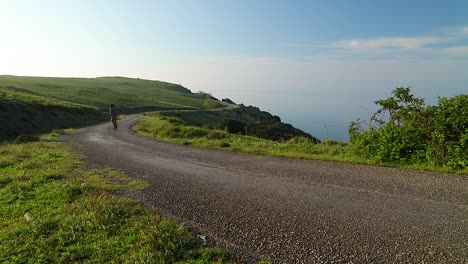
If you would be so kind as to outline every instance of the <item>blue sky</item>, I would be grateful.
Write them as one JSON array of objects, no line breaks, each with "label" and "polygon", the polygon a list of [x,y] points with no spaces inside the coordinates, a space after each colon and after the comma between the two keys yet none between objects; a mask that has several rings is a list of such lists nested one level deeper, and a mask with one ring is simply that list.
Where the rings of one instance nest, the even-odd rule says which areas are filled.
[{"label": "blue sky", "polygon": [[327,126],[330,136],[346,140],[345,130],[348,122],[358,117],[368,117],[373,110],[372,101],[387,96],[395,86],[413,86],[416,94],[434,103],[438,96],[449,96],[468,92],[468,1],[377,1],[311,1],[137,1],[71,1],[67,0],[47,1],[0,0],[0,74],[90,77],[116,75],[164,80],[181,84],[193,90],[210,92],[219,97],[228,97],[246,104],[252,104],[279,115],[295,125],[323,138]]}]

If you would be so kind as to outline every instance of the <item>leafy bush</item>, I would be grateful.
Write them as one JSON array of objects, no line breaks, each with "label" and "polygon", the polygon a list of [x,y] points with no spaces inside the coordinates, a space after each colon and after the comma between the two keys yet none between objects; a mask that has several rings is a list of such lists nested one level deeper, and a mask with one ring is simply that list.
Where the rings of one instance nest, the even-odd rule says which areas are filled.
[{"label": "leafy bush", "polygon": [[277,122],[272,124],[262,123],[250,123],[245,127],[245,131],[247,135],[266,139],[277,141],[282,141],[289,140],[294,137],[299,136],[309,138],[312,142],[317,143],[321,142],[319,140],[304,132],[300,130],[295,128],[289,124],[286,124]]},{"label": "leafy bush", "polygon": [[230,144],[226,142],[222,142],[224,143],[220,143],[222,144],[220,145],[222,148],[226,148],[230,147]]},{"label": "leafy bush", "polygon": [[362,128],[363,121],[352,122],[349,127],[350,141],[349,150],[354,153],[367,158],[372,158],[382,162],[411,164],[418,163],[427,163],[438,166],[444,166],[454,169],[462,169],[468,166],[468,109],[468,95],[461,95],[451,98],[440,98],[437,106],[424,106],[424,100],[411,94],[411,88],[395,88],[390,98],[379,100],[374,102],[381,107],[372,117],[367,130]]},{"label": "leafy bush", "polygon": [[183,122],[180,118],[174,117],[170,117],[166,119],[164,120],[166,120],[172,124],[176,125],[180,125],[184,123]]},{"label": "leafy bush", "polygon": [[244,123],[240,121],[235,119],[225,118],[221,123],[221,128],[225,129],[227,132],[232,133],[238,133],[245,134],[245,125]]},{"label": "leafy bush", "polygon": [[39,137],[34,135],[22,134],[15,139],[14,144],[22,144],[30,142],[36,142],[40,141],[40,139]]},{"label": "leafy bush", "polygon": [[291,144],[311,144],[314,142],[309,138],[301,136],[296,136],[289,139],[288,143]]},{"label": "leafy bush", "polygon": [[208,131],[204,129],[201,129],[193,127],[184,127],[184,128],[181,133],[181,135],[185,138],[197,138],[204,137],[208,135]]},{"label": "leafy bush", "polygon": [[175,126],[172,126],[164,125],[160,127],[160,129],[154,132],[155,136],[160,135],[164,137],[173,138],[177,138],[181,137],[180,132],[181,134],[181,130],[179,127]]},{"label": "leafy bush", "polygon": [[223,139],[227,138],[227,134],[219,131],[212,131],[207,134],[207,139],[215,139],[220,140],[218,139]]},{"label": "leafy bush", "polygon": [[210,110],[218,108],[223,107],[223,105],[217,101],[216,101],[212,99],[205,99],[202,104],[202,108],[206,110]]}]

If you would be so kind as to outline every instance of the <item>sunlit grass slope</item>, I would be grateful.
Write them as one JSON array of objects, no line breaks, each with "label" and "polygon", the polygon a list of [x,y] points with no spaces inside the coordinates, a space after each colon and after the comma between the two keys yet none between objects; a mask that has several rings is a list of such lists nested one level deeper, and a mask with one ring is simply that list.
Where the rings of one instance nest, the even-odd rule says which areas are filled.
[{"label": "sunlit grass slope", "polygon": [[107,115],[94,107],[48,98],[41,96],[20,92],[16,92],[9,89],[0,87],[0,118],[1,122],[0,137],[0,141],[13,139],[20,134],[36,134],[49,132],[55,129],[60,128],[79,127],[94,124],[107,119]]},{"label": "sunlit grass slope", "polygon": [[0,86],[8,87],[13,90],[28,92],[56,99],[88,105],[104,109],[111,103],[125,109],[140,109],[145,107],[150,108],[196,108],[201,106],[205,98],[199,94],[195,94],[180,85],[165,82],[121,77],[79,78],[26,77],[18,76],[1,75],[0,78]]},{"label": "sunlit grass slope", "polygon": [[300,136],[294,137],[286,141],[276,141],[250,136],[235,134],[230,133],[224,130],[186,125],[181,117],[171,116],[166,116],[165,113],[146,113],[141,121],[136,125],[133,128],[138,134],[170,142],[200,147],[211,148],[261,155],[266,155],[299,158],[321,159],[343,161],[357,162],[362,161],[355,157],[348,156],[346,152],[346,144],[337,142],[326,142],[318,143],[310,138]]},{"label": "sunlit grass slope", "polygon": [[111,170],[83,170],[81,163],[67,148],[63,143],[53,142],[38,142],[19,145],[8,144],[0,145],[0,263],[229,263],[232,259],[231,255],[219,249],[205,247],[199,239],[185,228],[171,221],[155,215],[149,210],[142,207],[132,199],[116,196],[114,191],[126,191],[144,188],[147,184],[140,180],[133,179]]}]

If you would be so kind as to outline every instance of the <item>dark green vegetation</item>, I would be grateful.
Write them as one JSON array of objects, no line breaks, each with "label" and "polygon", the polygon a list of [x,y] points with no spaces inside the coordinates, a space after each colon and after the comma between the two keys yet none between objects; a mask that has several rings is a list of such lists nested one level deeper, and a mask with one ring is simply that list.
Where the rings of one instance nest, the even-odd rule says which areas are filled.
[{"label": "dark green vegetation", "polygon": [[36,142],[40,141],[40,139],[39,137],[34,135],[22,134],[15,139],[14,144],[22,144],[32,142]]},{"label": "dark green vegetation", "polygon": [[161,116],[168,117],[175,117],[175,119],[169,119],[187,126],[194,126],[209,129],[223,130],[232,134],[246,135],[266,139],[277,141],[287,141],[294,137],[304,137],[315,143],[321,142],[309,134],[302,131],[288,124],[282,123],[280,118],[269,113],[261,110],[257,107],[240,105],[238,107],[216,111],[165,111],[161,112]]},{"label": "dark green vegetation", "polygon": [[468,95],[459,95],[452,98],[439,98],[438,104],[434,106],[426,106],[423,99],[415,97],[408,88],[399,87],[394,90],[391,97],[376,101],[380,108],[371,118],[371,122],[366,130],[362,130],[363,121],[352,122],[349,128],[350,136],[350,150],[357,155],[369,159],[373,159],[383,163],[408,164],[427,164],[437,167],[446,167],[452,169],[463,169],[468,167]]},{"label": "dark green vegetation", "polygon": [[10,89],[0,88],[0,119],[2,123],[0,131],[0,142],[9,139],[13,139],[21,134],[36,134],[49,132],[57,128],[80,127],[94,124],[106,120],[108,115],[92,107],[82,105],[48,98],[27,93],[13,91]]},{"label": "dark green vegetation", "polygon": [[[350,137],[352,141],[348,144],[329,140],[320,143],[310,136],[288,132],[281,133],[282,129],[274,130],[274,122],[280,122],[279,118],[251,107],[243,107],[218,111],[169,111],[147,114],[141,123],[133,128],[140,134],[176,143],[250,153],[255,154],[329,160],[433,170],[468,173],[468,153],[467,149],[468,139],[468,95],[461,95],[451,98],[441,98],[437,106],[424,106],[422,99],[415,98],[408,88],[397,88],[391,98],[375,102],[382,107],[372,118],[376,126],[370,126],[368,130],[363,130],[360,126],[361,122],[352,122],[350,126]],[[264,124],[271,127],[272,135],[266,130],[255,131],[251,127],[260,127],[258,124]],[[386,121],[384,119],[381,115],[387,113]]]},{"label": "dark green vegetation", "polygon": [[129,178],[119,173],[109,170],[80,170],[81,164],[63,144],[51,142],[38,142],[18,145],[0,145],[0,263],[72,263],[76,262],[105,263],[217,263],[232,262],[232,256],[219,249],[203,247],[201,240],[192,235],[185,227],[175,224],[171,221],[154,215],[151,211],[143,208],[136,202],[130,199],[114,195],[114,191],[120,191],[140,189],[146,186],[144,182]]},{"label": "dark green vegetation", "polygon": [[37,134],[49,132],[57,128],[81,127],[98,123],[108,119],[107,109],[110,103],[115,104],[124,113],[130,113],[153,110],[170,109],[194,109],[206,106],[214,108],[223,106],[213,97],[204,93],[194,94],[182,86],[163,82],[117,77],[89,78],[60,78],[34,77],[0,76],[0,118],[2,125],[0,132],[0,141],[11,140],[21,134]]}]

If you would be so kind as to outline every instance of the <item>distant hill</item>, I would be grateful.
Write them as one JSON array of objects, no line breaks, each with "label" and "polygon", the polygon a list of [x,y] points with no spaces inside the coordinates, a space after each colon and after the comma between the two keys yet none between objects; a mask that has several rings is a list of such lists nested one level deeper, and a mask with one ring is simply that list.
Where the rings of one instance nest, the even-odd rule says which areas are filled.
[{"label": "distant hill", "polygon": [[121,77],[78,78],[31,77],[0,75],[0,86],[12,90],[20,92],[25,92],[50,98],[92,106],[101,109],[106,109],[112,103],[123,109],[128,109],[131,113],[133,109],[140,110],[142,107],[148,110],[162,108],[196,108],[200,107],[205,99],[202,95],[193,93],[188,89],[180,85],[165,82]]}]

